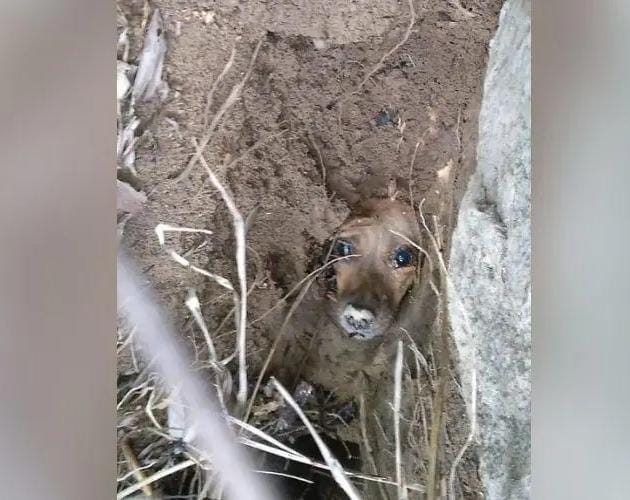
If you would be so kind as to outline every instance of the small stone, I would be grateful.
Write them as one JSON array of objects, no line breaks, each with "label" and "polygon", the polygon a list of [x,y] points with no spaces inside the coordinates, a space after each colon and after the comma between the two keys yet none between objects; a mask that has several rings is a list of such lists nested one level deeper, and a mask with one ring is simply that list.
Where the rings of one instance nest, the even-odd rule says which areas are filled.
[{"label": "small stone", "polygon": [[398,124],[400,121],[400,113],[397,109],[393,108],[388,108],[384,108],[376,115],[375,120],[377,126],[383,126],[389,124]]},{"label": "small stone", "polygon": [[214,11],[205,11],[203,14],[202,19],[204,24],[207,25],[213,22],[215,18],[215,14],[216,15]]}]

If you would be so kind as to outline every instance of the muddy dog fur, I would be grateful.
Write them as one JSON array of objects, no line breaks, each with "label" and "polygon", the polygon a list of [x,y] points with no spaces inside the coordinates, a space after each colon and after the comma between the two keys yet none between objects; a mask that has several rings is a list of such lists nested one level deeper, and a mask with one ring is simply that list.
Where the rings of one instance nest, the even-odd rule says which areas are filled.
[{"label": "muddy dog fur", "polygon": [[[340,398],[351,398],[364,391],[389,367],[395,341],[404,335],[401,328],[416,322],[419,310],[418,294],[423,257],[408,241],[418,242],[420,235],[418,224],[412,208],[401,202],[387,198],[369,200],[356,205],[348,219],[338,228],[325,245],[317,263],[327,266],[315,281],[299,306],[273,360],[270,372],[290,387],[295,387],[299,380],[305,380],[333,392]],[[366,311],[374,317],[369,335],[363,337],[344,322],[344,315],[350,311]]]}]

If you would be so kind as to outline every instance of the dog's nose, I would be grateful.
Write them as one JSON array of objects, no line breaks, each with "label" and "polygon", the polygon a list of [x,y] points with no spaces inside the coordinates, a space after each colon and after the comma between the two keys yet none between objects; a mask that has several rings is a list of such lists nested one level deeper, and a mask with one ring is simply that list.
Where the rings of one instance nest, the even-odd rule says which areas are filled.
[{"label": "dog's nose", "polygon": [[350,304],[349,304],[344,308],[343,317],[343,321],[345,329],[351,336],[357,334],[363,337],[370,332],[374,323],[375,317],[373,313],[370,310]]}]

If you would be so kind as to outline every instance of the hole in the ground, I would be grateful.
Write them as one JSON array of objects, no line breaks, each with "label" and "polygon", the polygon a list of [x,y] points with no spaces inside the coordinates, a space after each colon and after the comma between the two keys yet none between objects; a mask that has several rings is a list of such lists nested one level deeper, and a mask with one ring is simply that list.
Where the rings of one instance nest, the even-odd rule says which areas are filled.
[{"label": "hole in the ground", "polygon": [[[296,462],[290,461],[274,455],[264,454],[253,461],[255,468],[271,472],[263,477],[279,500],[340,500],[348,498],[328,471]],[[160,483],[161,493],[167,498],[198,498],[198,493],[203,487],[204,478],[195,472],[194,467],[171,475]],[[357,443],[339,440],[326,435],[320,435],[333,454],[346,470],[361,471],[360,447]],[[321,463],[325,462],[310,434],[306,434],[297,438],[290,446],[295,450],[312,459]],[[289,476],[300,478],[303,480],[295,479]]]},{"label": "hole in the ground", "polygon": [[[319,500],[342,499],[348,498],[337,484],[328,471],[296,462],[291,462],[275,456],[268,456],[266,460],[266,467],[270,470],[288,475],[299,477],[313,483],[311,484],[288,477],[278,476],[269,476],[280,497],[289,500],[299,499],[306,500]],[[357,443],[344,441],[325,435],[320,435],[334,455],[346,470],[361,471],[360,447]],[[291,446],[297,451],[316,461],[324,463],[324,461],[315,443],[310,435],[303,435],[295,440]]]}]

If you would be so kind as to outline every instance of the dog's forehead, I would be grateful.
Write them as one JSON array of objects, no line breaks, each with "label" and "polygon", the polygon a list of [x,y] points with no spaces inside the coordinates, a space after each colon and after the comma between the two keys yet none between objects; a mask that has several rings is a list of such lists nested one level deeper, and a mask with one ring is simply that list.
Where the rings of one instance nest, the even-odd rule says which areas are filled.
[{"label": "dog's forehead", "polygon": [[417,226],[411,208],[398,202],[389,200],[372,200],[359,207],[353,211],[348,219],[341,227],[341,232],[351,232],[375,231],[381,233],[386,233],[393,236],[390,231],[396,231],[410,237],[414,235]]}]

